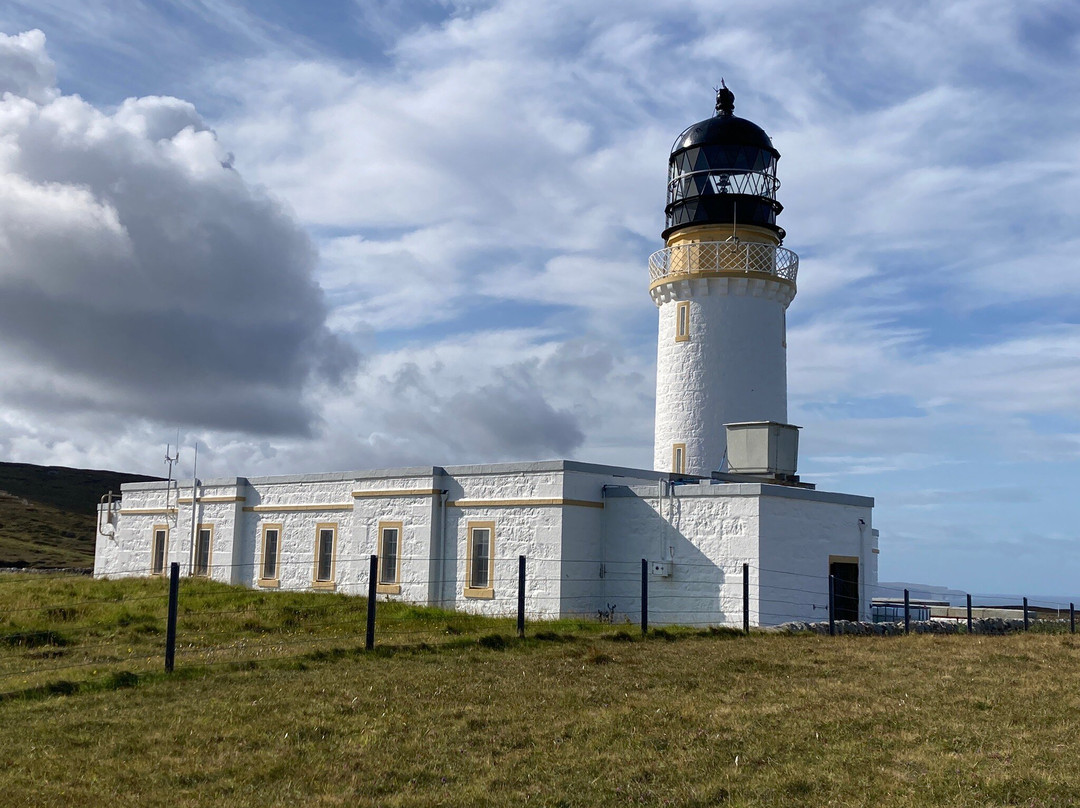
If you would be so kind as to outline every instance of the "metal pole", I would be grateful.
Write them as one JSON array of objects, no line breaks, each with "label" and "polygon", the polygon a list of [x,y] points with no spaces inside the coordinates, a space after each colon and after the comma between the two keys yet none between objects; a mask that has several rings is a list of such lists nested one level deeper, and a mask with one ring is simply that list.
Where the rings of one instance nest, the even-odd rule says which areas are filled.
[{"label": "metal pole", "polygon": [[[198,500],[197,491],[198,485],[197,466],[198,443],[196,441],[194,451],[192,493],[192,511],[191,538],[188,569],[188,576],[194,575],[194,564],[196,552],[196,544],[198,533],[197,504]],[[178,498],[177,517],[179,523],[179,500]],[[208,578],[210,571],[208,566],[207,573]]]},{"label": "metal pole", "polygon": [[648,630],[648,562],[644,557],[641,561],[641,625],[642,635],[645,636]]},{"label": "metal pole", "polygon": [[526,557],[519,554],[518,573],[517,631],[518,638],[524,638],[525,634],[525,597],[526,575]]},{"label": "metal pole", "polygon": [[835,636],[835,576],[830,574],[829,579],[828,607],[829,625],[829,636]]},{"label": "metal pole", "polygon": [[743,579],[742,583],[743,595],[743,629],[744,633],[748,634],[750,625],[749,608],[749,564],[744,562],[742,571]]},{"label": "metal pole", "polygon": [[1023,601],[1023,613],[1024,629],[1026,632],[1029,628],[1029,619],[1028,598],[1024,596]]},{"label": "metal pole", "polygon": [[370,650],[374,649],[375,631],[376,601],[376,588],[378,569],[378,556],[374,554],[370,556],[368,590],[365,649]]},{"label": "metal pole", "polygon": [[1070,633],[1075,634],[1075,608],[1074,603],[1070,602]]},{"label": "metal pole", "polygon": [[967,630],[969,634],[973,632],[972,607],[972,599],[971,594],[967,594],[966,598],[967,618]]},{"label": "metal pole", "polygon": [[174,669],[178,599],[178,590],[180,571],[180,566],[178,562],[172,562],[170,566],[170,581],[169,585],[167,623],[165,658],[165,673],[172,673]]},{"label": "metal pole", "polygon": [[910,633],[910,605],[909,590],[905,588],[904,593],[904,633],[906,634]]}]

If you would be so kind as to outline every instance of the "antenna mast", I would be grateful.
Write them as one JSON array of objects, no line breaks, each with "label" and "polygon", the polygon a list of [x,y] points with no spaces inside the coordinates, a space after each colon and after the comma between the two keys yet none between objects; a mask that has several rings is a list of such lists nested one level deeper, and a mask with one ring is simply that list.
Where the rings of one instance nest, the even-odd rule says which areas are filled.
[{"label": "antenna mast", "polygon": [[[172,498],[173,482],[173,466],[178,463],[179,459],[179,428],[177,431],[177,440],[174,454],[170,454],[171,445],[167,444],[164,462],[169,466],[167,485],[166,519],[168,519],[172,506],[171,502]],[[176,481],[177,491],[177,509],[178,507],[178,481]],[[176,515],[178,517],[178,511]]]}]

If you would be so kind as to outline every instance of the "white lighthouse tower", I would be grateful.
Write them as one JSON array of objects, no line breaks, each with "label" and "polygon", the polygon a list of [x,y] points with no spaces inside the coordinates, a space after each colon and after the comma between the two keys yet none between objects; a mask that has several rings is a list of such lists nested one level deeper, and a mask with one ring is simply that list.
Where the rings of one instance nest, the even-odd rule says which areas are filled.
[{"label": "white lighthouse tower", "polygon": [[734,94],[724,86],[717,94],[715,116],[686,128],[677,138],[670,154],[664,248],[650,257],[650,293],[659,310],[654,456],[655,470],[706,476],[723,468],[728,457],[726,424],[753,422],[787,423],[786,309],[796,293],[797,255],[781,246],[786,232],[775,224],[778,212],[776,166],[780,155],[762,128],[733,114]]}]

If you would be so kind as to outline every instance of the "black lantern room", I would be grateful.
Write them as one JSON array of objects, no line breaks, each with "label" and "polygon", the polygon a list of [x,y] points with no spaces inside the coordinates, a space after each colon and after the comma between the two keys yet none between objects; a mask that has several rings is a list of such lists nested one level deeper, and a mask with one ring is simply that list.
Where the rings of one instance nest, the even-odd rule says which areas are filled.
[{"label": "black lantern room", "polygon": [[773,230],[781,241],[786,233],[776,225],[776,217],[783,207],[775,198],[779,183],[776,177],[776,165],[780,156],[765,131],[751,121],[734,116],[734,94],[723,85],[717,94],[715,116],[692,125],[680,134],[673,145],[669,162],[669,178],[664,239],[681,228],[700,225],[732,225],[753,225]]}]

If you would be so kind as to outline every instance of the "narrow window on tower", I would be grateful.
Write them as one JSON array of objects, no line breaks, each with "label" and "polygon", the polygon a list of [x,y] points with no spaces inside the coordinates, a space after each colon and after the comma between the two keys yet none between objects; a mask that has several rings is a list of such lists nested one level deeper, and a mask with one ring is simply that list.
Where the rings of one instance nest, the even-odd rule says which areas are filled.
[{"label": "narrow window on tower", "polygon": [[163,575],[165,571],[167,555],[168,525],[155,525],[153,529],[153,536],[151,558],[151,575]]},{"label": "narrow window on tower", "polygon": [[400,569],[402,526],[402,522],[380,522],[378,528],[379,538],[378,559],[379,569],[377,587],[377,592],[381,594],[399,594],[401,590],[400,583]]},{"label": "narrow window on tower", "polygon": [[471,522],[468,526],[467,538],[466,583],[464,595],[469,598],[494,598],[493,581],[495,522]]},{"label": "narrow window on tower", "polygon": [[686,443],[678,443],[673,445],[672,456],[672,472],[679,474],[685,473],[686,457]]},{"label": "narrow window on tower", "polygon": [[258,585],[265,587],[277,587],[279,583],[279,574],[282,524],[267,524],[263,526],[262,541],[262,558]]},{"label": "narrow window on tower", "polygon": [[690,329],[690,305],[689,301],[677,303],[677,310],[676,314],[677,318],[675,342],[680,342],[689,341]]},{"label": "narrow window on tower", "polygon": [[321,523],[316,526],[316,535],[315,558],[313,581],[313,588],[320,589],[334,589],[335,558],[337,523]]},{"label": "narrow window on tower", "polygon": [[198,576],[209,577],[211,566],[213,530],[213,524],[198,524],[194,562],[193,575]]}]

